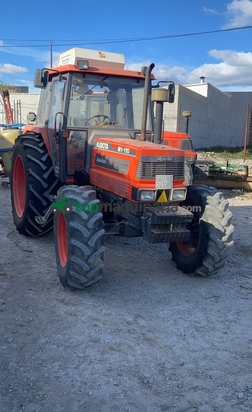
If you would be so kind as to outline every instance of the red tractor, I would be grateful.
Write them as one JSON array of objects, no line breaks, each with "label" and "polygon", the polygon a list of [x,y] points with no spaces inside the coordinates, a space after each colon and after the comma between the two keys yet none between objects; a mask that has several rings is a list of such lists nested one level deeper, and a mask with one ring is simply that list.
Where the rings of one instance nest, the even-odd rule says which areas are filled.
[{"label": "red tractor", "polygon": [[105,231],[115,232],[124,236],[143,236],[148,242],[167,243],[178,268],[187,273],[205,276],[215,273],[223,266],[232,245],[233,228],[228,203],[220,193],[208,186],[185,185],[185,152],[179,148],[170,147],[163,139],[162,121],[164,101],[174,102],[174,85],[171,81],[165,88],[152,85],[154,78],[152,74],[154,63],[140,71],[129,71],[124,69],[124,59],[123,55],[80,49],[72,49],[61,54],[58,67],[36,70],[34,85],[42,89],[37,116],[33,112],[29,116],[30,123],[16,140],[12,156],[11,187],[12,207],[14,222],[18,231],[23,235],[40,236],[50,231],[54,224],[54,230],[57,266],[61,283],[68,289],[83,289],[95,283],[101,278],[104,250],[103,240]]},{"label": "red tractor", "polygon": [[193,147],[192,140],[189,134],[187,133],[178,132],[164,131],[163,134],[163,144],[166,142],[168,146],[172,146],[173,147],[178,148],[184,151],[186,159],[192,167],[195,163],[197,159],[197,154],[194,149]]}]

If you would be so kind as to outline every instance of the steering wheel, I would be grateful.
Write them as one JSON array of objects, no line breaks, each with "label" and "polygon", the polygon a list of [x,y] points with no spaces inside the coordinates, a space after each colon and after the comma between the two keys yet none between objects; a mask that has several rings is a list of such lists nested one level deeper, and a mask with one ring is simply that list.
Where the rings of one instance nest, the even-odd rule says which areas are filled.
[{"label": "steering wheel", "polygon": [[[99,115],[95,115],[91,117],[85,121],[85,126],[88,126],[88,123],[94,119],[95,119],[96,123],[95,125],[96,127],[100,127],[104,125],[106,123],[106,119],[108,119],[110,123],[111,122],[111,118],[110,120],[109,116],[101,114],[97,114]],[[97,120],[100,119],[100,121]]]}]

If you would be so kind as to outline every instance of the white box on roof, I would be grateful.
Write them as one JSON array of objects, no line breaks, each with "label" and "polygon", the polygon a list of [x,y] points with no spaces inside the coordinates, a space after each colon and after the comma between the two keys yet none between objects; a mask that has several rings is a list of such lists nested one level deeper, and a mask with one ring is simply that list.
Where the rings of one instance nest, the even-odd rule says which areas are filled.
[{"label": "white box on roof", "polygon": [[117,69],[124,69],[125,63],[124,55],[115,53],[106,52],[95,50],[86,49],[78,48],[73,48],[64,52],[59,55],[59,66],[70,64],[76,65],[77,60],[89,60],[89,67],[109,67]]}]

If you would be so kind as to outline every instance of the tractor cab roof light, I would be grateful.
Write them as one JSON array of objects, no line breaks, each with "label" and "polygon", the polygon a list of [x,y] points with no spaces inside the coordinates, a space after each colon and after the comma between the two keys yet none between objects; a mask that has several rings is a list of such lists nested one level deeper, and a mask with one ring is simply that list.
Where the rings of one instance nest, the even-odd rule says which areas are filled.
[{"label": "tractor cab roof light", "polygon": [[85,70],[89,68],[89,61],[87,60],[77,60],[77,67],[78,69],[82,69]]}]

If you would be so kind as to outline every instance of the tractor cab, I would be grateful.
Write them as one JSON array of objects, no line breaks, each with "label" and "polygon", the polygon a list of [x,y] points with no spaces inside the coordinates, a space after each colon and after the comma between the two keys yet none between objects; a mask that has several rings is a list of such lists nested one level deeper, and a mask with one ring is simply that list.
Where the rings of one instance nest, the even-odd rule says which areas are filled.
[{"label": "tractor cab", "polygon": [[[106,136],[134,140],[155,141],[154,106],[151,96],[151,80],[155,78],[145,66],[141,72],[129,71],[124,69],[124,56],[112,53],[100,53],[92,50],[73,49],[61,54],[59,60],[59,66],[52,69],[36,70],[34,85],[41,88],[41,98],[35,123],[41,134],[52,157],[56,176],[64,182],[85,169],[84,177],[90,170],[92,156],[91,152],[94,145],[94,139],[98,136]],[[167,89],[165,93],[165,101],[171,100],[173,90]],[[157,138],[159,144],[162,138]],[[153,98],[159,101],[159,97]],[[161,136],[161,130],[157,131]],[[181,150],[180,156],[184,156]],[[84,179],[82,183],[88,183]],[[28,125],[26,130],[30,130]]]}]

